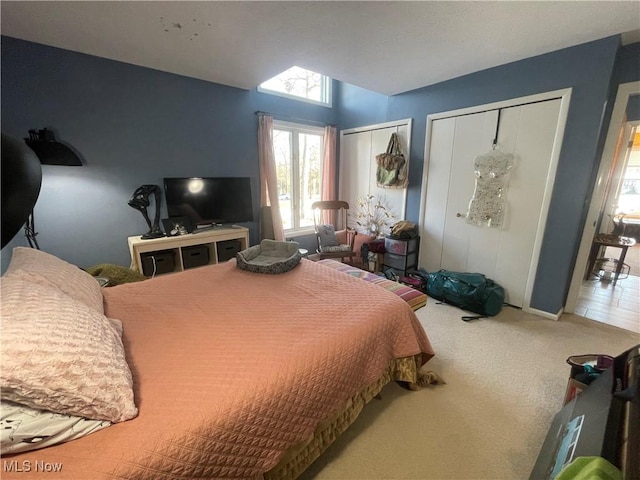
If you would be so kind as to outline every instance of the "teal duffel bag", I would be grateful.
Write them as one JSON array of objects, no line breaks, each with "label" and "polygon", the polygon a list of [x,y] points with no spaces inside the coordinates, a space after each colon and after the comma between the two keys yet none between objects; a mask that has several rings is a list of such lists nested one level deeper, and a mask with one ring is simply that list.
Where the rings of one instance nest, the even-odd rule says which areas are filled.
[{"label": "teal duffel bag", "polygon": [[426,293],[433,298],[469,311],[485,316],[493,316],[499,313],[504,305],[505,297],[505,289],[482,274],[476,273],[463,273],[444,270],[427,274],[427,282]]}]

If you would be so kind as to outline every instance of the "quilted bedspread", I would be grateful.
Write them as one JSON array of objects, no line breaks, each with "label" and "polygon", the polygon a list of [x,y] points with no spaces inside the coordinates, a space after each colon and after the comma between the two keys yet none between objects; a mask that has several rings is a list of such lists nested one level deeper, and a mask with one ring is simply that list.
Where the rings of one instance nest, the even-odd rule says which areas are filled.
[{"label": "quilted bedspread", "polygon": [[32,478],[40,473],[43,478],[171,479],[178,478],[258,478],[275,466],[286,451],[310,437],[317,425],[340,409],[347,399],[378,379],[393,359],[417,355],[424,363],[434,354],[428,338],[408,304],[392,293],[331,268],[304,259],[295,269],[280,275],[255,274],[237,269],[234,261],[159,277],[151,280],[104,289],[106,315],[122,320],[127,358],[134,377],[134,393],[140,416],[68,443],[2,459],[18,467],[29,465],[29,474],[3,471],[3,478]]}]

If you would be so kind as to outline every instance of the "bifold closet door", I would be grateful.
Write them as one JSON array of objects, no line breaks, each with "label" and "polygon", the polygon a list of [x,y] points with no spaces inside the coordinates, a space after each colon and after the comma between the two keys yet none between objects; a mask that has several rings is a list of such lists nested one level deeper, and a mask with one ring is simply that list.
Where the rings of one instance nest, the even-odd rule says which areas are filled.
[{"label": "bifold closet door", "polygon": [[340,180],[339,197],[349,203],[351,212],[350,225],[354,227],[354,215],[357,209],[359,199],[370,194],[381,200],[393,214],[395,221],[404,219],[405,211],[406,189],[390,188],[384,188],[376,186],[376,173],[377,167],[375,157],[379,154],[385,152],[392,133],[397,133],[400,139],[401,144],[406,151],[404,156],[408,159],[408,148],[407,141],[408,129],[406,125],[383,128],[376,128],[360,132],[346,134],[341,137]]},{"label": "bifold closet door", "polygon": [[339,182],[339,199],[349,202],[351,216],[348,220],[351,227],[355,227],[355,218],[353,214],[356,212],[359,196],[369,191],[369,172],[368,165],[371,152],[371,131],[354,134],[344,135],[341,139],[341,148]]},{"label": "bifold closet door", "polygon": [[422,264],[428,271],[436,271],[443,268],[448,270],[483,273],[507,289],[508,302],[523,308],[536,266],[532,263],[536,236],[540,226],[543,198],[547,187],[560,109],[560,99],[541,102],[502,109],[500,115],[498,147],[501,151],[515,155],[515,163],[510,172],[506,194],[506,220],[503,228],[493,228],[468,224],[465,218],[475,189],[474,158],[491,151],[498,121],[498,111],[496,110],[433,121],[429,155],[426,207],[423,222],[423,237],[421,242]]}]

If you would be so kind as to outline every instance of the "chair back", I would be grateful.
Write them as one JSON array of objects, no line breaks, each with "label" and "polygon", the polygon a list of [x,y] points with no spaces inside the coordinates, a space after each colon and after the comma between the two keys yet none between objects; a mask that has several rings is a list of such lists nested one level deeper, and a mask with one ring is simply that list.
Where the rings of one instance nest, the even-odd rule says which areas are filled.
[{"label": "chair back", "polygon": [[348,227],[347,221],[348,217],[349,206],[348,202],[339,200],[329,200],[327,201],[317,201],[313,203],[311,207],[313,212],[314,228],[317,230],[318,225],[333,225],[336,230],[347,229]]}]

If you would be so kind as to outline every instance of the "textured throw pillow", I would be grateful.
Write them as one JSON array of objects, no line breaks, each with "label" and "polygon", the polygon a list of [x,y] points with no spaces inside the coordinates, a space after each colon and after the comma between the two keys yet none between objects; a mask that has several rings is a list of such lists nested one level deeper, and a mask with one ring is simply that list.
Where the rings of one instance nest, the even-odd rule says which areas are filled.
[{"label": "textured throw pillow", "polygon": [[115,422],[131,419],[137,415],[134,399],[132,378],[118,329],[119,322],[113,323],[106,317],[53,287],[25,281],[13,276],[0,278],[2,294],[0,335],[2,339],[0,350],[0,385],[3,400],[57,413]]},{"label": "textured throw pillow", "polygon": [[319,244],[321,250],[325,247],[337,246],[338,244],[335,228],[331,225],[319,225],[317,228]]},{"label": "textured throw pillow", "polygon": [[99,283],[91,275],[77,267],[41,250],[23,247],[15,247],[5,275],[14,275],[27,281],[44,285],[53,285],[66,294],[82,302],[100,313],[104,313],[103,298]]}]

